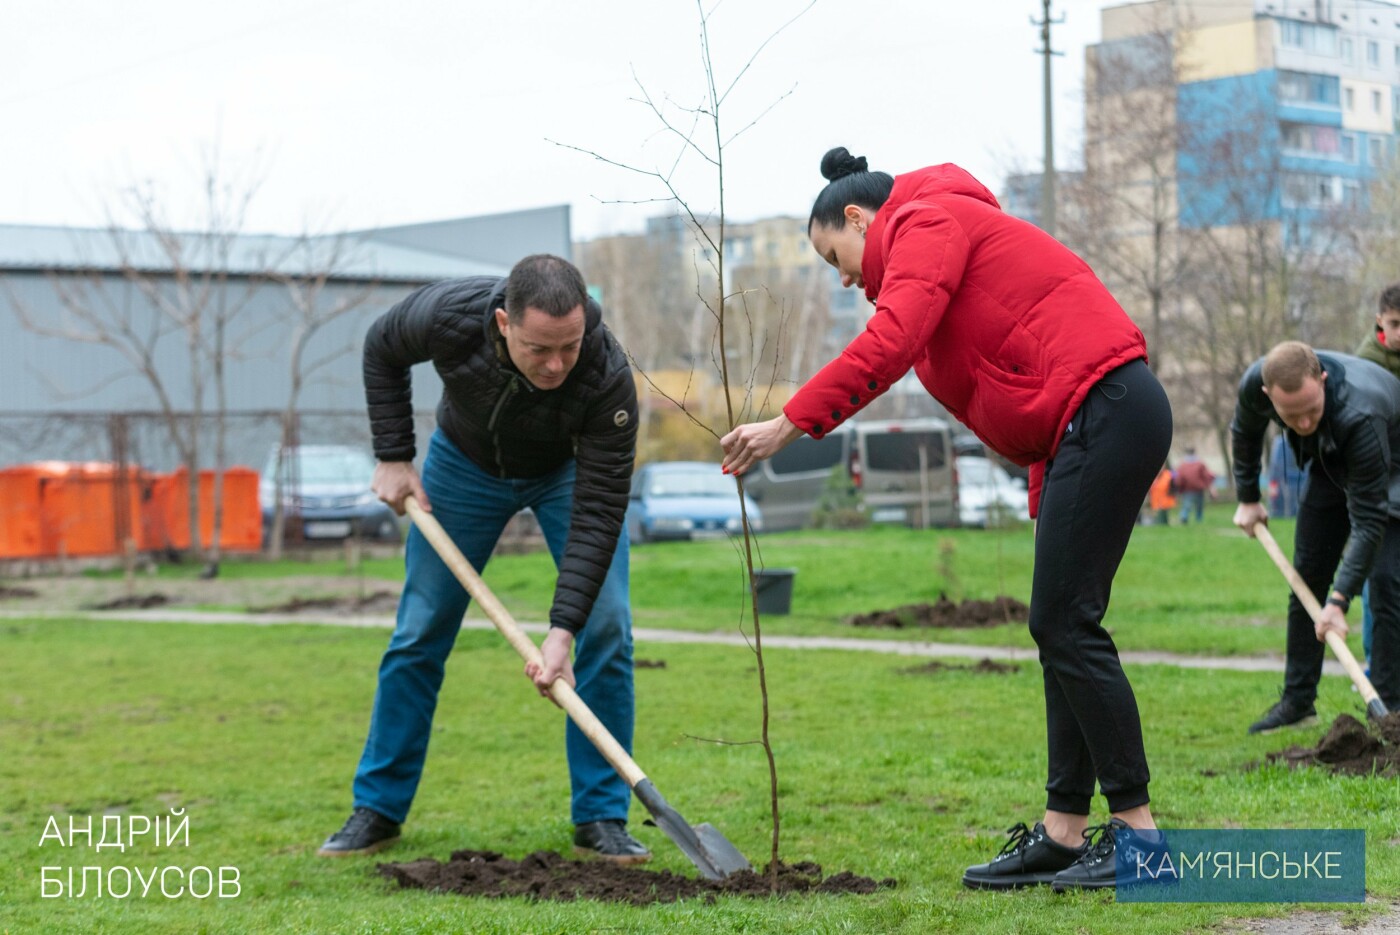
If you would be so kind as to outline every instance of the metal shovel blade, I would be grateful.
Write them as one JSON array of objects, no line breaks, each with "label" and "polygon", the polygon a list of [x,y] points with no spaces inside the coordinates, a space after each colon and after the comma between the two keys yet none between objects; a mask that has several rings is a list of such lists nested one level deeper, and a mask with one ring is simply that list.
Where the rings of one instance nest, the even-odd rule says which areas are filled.
[{"label": "metal shovel blade", "polygon": [[1372,719],[1378,720],[1386,716],[1390,713],[1386,705],[1378,698],[1374,698],[1368,704],[1368,716]]},{"label": "metal shovel blade", "polygon": [[649,779],[643,779],[632,788],[634,792],[653,817],[655,824],[663,830],[692,862],[706,879],[717,880],[736,872],[753,869],[750,863],[718,830],[708,823],[692,826],[664,799]]}]

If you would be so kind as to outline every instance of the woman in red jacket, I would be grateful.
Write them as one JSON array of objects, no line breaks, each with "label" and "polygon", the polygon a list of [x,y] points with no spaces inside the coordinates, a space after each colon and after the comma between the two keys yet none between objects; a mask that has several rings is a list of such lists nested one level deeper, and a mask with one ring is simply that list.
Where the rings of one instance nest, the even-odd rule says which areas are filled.
[{"label": "woman in red jacket", "polygon": [[[1154,829],[1147,789],[1149,778],[1137,705],[1111,638],[1101,624],[1115,575],[1149,486],[1169,453],[1172,414],[1163,389],[1146,365],[1146,344],[1139,330],[1085,263],[1044,231],[1003,213],[990,191],[953,164],[934,166],[893,178],[839,147],[825,154],[821,172],[830,181],[814,203],[808,233],[816,251],[840,272],[843,285],[861,287],[877,308],[863,333],[796,393],[776,419],[739,426],[722,438],[725,470],[738,475],[803,433],[819,438],[881,394],[912,367],[930,393],[995,451],[1030,470],[1030,510],[1038,519],[1029,626],[1041,652],[1050,762],[1045,816],[1032,829],[1017,823],[996,859],[967,869],[962,882],[971,887],[997,889],[1049,883],[1056,889],[1114,886],[1114,834],[1127,828]],[[1088,818],[1096,781],[1108,801],[1111,822],[1089,828]]]}]

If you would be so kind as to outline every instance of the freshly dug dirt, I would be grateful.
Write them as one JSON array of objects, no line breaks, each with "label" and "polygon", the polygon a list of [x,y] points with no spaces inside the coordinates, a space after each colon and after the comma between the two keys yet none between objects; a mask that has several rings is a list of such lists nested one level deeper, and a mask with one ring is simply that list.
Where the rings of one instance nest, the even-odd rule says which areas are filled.
[{"label": "freshly dug dirt", "polygon": [[900,669],[901,674],[912,675],[930,675],[948,671],[960,671],[987,674],[1005,675],[1018,672],[1020,667],[1014,663],[1001,663],[988,658],[984,658],[974,664],[966,665],[946,663],[936,660],[918,666]]},{"label": "freshly dug dirt", "polygon": [[89,605],[89,609],[98,610],[146,609],[164,606],[171,603],[170,598],[162,593],[156,592],[149,594],[124,596],[101,603]]},{"label": "freshly dug dirt", "polygon": [[[495,898],[522,897],[535,900],[568,901],[583,899],[646,905],[696,897],[711,901],[721,894],[762,898],[774,895],[767,874],[747,871],[716,881],[691,878],[666,870],[656,871],[619,866],[600,861],[573,861],[553,852],[537,851],[517,862],[492,851],[458,850],[447,863],[427,858],[405,863],[378,864],[378,872],[405,887]],[[779,866],[777,893],[868,894],[897,884],[891,877],[879,882],[844,871],[822,879],[822,868],[813,862]]]},{"label": "freshly dug dirt", "polygon": [[638,658],[634,660],[634,668],[639,669],[664,669],[668,666],[665,660],[655,660]]},{"label": "freshly dug dirt", "polygon": [[0,586],[0,599],[15,598],[34,598],[38,596],[38,592],[30,588],[18,587]]},{"label": "freshly dug dirt", "polygon": [[856,627],[923,628],[975,628],[992,627],[1010,623],[1025,622],[1028,618],[1028,606],[1009,596],[999,596],[990,601],[968,600],[955,604],[942,593],[934,604],[917,604],[852,616],[846,622]]},{"label": "freshly dug dirt", "polygon": [[1282,761],[1292,768],[1307,766],[1321,766],[1335,774],[1391,777],[1400,776],[1400,713],[1392,713],[1368,725],[1347,714],[1340,714],[1315,748],[1293,747],[1266,755],[1269,762]]},{"label": "freshly dug dirt", "polygon": [[359,613],[387,611],[392,612],[396,610],[399,598],[397,594],[387,591],[381,590],[363,597],[340,597],[294,598],[282,604],[267,606],[250,607],[249,611],[255,613],[292,613],[312,611],[317,612],[325,611]]}]

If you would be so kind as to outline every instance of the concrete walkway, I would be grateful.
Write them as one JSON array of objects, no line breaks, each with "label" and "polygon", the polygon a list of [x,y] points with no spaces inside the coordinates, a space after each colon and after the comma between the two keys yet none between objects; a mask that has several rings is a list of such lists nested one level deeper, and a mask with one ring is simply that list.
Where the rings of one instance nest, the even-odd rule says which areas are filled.
[{"label": "concrete walkway", "polygon": [[[257,613],[162,609],[111,611],[24,611],[10,609],[0,610],[0,619],[51,618],[197,624],[238,624],[271,625],[302,624],[392,629],[394,618],[386,615],[346,615]],[[837,637],[767,635],[764,640],[765,649],[838,650],[880,653],[912,657],[969,658],[1036,662],[1037,652],[1031,648]],[[1124,664],[1177,666],[1183,668],[1262,672],[1283,672],[1285,663],[1281,656],[1247,656],[1225,657],[1194,656],[1154,651],[1119,651]],[[634,641],[641,643],[748,646],[749,636],[724,630],[707,632],[642,628],[633,628]],[[493,630],[493,625],[487,620],[468,617],[461,626],[468,630]],[[1340,664],[1330,659],[1323,664],[1325,674],[1346,676]],[[521,630],[542,635],[549,627],[544,623],[521,623]]]}]

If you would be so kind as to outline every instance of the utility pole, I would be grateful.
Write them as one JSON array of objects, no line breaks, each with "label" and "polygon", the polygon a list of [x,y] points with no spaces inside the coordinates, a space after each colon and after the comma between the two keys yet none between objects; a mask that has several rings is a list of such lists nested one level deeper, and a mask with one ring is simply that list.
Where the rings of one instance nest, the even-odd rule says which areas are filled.
[{"label": "utility pole", "polygon": [[1041,228],[1054,237],[1056,230],[1056,204],[1057,200],[1053,137],[1053,106],[1051,61],[1053,56],[1064,55],[1051,47],[1051,26],[1065,22],[1064,16],[1057,19],[1050,19],[1050,0],[1042,0],[1042,17],[1039,21],[1032,19],[1031,24],[1040,28],[1042,47],[1035,52],[1043,56],[1044,164],[1041,188]]}]

